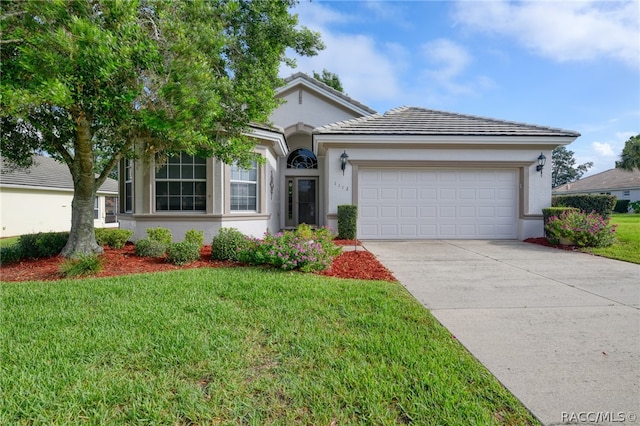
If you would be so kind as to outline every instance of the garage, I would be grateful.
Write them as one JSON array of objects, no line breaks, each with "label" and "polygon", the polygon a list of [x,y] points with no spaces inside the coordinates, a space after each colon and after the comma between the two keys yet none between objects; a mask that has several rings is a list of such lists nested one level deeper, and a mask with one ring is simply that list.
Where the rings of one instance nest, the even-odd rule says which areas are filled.
[{"label": "garage", "polygon": [[482,169],[478,170],[425,168],[419,169],[402,168],[386,169],[361,168],[358,172],[358,234],[360,239],[515,239],[518,235],[518,175],[516,169]]}]

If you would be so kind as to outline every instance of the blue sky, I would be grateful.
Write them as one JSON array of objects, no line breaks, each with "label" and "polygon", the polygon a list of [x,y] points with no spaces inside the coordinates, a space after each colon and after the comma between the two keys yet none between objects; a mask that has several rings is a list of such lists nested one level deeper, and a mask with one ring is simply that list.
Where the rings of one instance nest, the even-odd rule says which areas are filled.
[{"label": "blue sky", "polygon": [[417,106],[575,130],[583,134],[567,148],[573,151],[579,164],[592,160],[594,166],[587,175],[613,168],[627,138],[640,132],[640,1],[500,1],[303,1],[293,9],[301,24],[321,33],[326,49],[313,58],[297,58],[297,69],[282,68],[283,78],[298,70],[309,74],[327,69],[340,77],[346,94],[381,113],[399,106]]}]

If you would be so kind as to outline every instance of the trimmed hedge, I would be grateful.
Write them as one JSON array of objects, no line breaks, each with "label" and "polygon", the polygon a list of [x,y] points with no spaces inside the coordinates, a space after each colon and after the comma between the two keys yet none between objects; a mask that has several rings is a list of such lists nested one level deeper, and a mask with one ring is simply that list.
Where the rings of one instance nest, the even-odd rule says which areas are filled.
[{"label": "trimmed hedge", "polygon": [[616,204],[614,208],[614,212],[619,213],[628,213],[629,209],[630,200],[617,200]]},{"label": "trimmed hedge", "polygon": [[193,243],[197,245],[199,246],[197,247],[203,247],[204,245],[204,231],[200,230],[192,229],[186,232],[184,239],[184,241]]},{"label": "trimmed hedge", "polygon": [[149,240],[160,242],[166,245],[171,244],[172,240],[172,235],[171,231],[167,228],[159,227],[154,228],[147,228],[146,232]]},{"label": "trimmed hedge", "polygon": [[124,229],[112,228],[95,228],[95,235],[97,244],[101,246],[106,246],[117,249],[124,247],[125,243],[132,237],[133,231]]},{"label": "trimmed hedge", "polygon": [[0,265],[4,265],[17,262],[21,260],[23,256],[22,251],[20,245],[17,243],[10,246],[4,247],[0,247]]},{"label": "trimmed hedge", "polygon": [[220,228],[218,235],[213,238],[212,243],[212,252],[211,257],[215,260],[231,260],[235,261],[239,260],[239,250],[246,248],[249,244],[249,242],[245,236],[240,231],[235,228]]},{"label": "trimmed hedge", "polygon": [[167,248],[167,262],[177,265],[183,265],[188,264],[200,259],[200,246],[196,243],[188,241],[184,241],[182,242],[172,243]]},{"label": "trimmed hedge", "polygon": [[165,255],[167,249],[167,245],[161,242],[155,240],[147,239],[141,239],[135,242],[135,255],[143,257],[161,257]]},{"label": "trimmed hedge", "polygon": [[17,244],[21,247],[22,258],[28,258],[35,259],[43,257],[50,257],[60,254],[69,239],[69,232],[49,232],[47,233],[28,234],[20,236]]},{"label": "trimmed hedge", "polygon": [[341,239],[352,240],[356,238],[357,230],[357,206],[353,205],[340,205],[337,207],[338,219],[338,238]]},{"label": "trimmed hedge", "polygon": [[572,207],[588,213],[595,212],[600,215],[605,219],[608,219],[613,211],[617,199],[615,196],[603,194],[576,194],[572,195],[561,195],[552,197],[552,207]]}]

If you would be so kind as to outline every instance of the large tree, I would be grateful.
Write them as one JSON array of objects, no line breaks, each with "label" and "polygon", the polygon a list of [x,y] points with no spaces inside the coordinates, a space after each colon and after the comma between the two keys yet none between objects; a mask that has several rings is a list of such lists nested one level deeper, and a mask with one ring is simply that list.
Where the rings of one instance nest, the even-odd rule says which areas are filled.
[{"label": "large tree", "polygon": [[320,74],[313,70],[313,78],[326,84],[336,90],[340,92],[344,92],[342,84],[338,75],[327,70],[328,69],[323,69],[322,74]]},{"label": "large tree", "polygon": [[574,157],[574,152],[566,149],[564,146],[560,146],[552,151],[552,187],[555,187],[578,180],[593,166],[593,162],[589,162],[576,166],[576,160]]},{"label": "large tree", "polygon": [[156,0],[74,0],[47,2],[2,0],[0,21],[2,77],[0,81],[0,113],[2,156],[14,164],[28,166],[34,152],[43,151],[69,166],[74,184],[70,237],[62,254],[68,256],[102,251],[95,241],[93,229],[93,204],[96,191],[122,158],[137,155],[166,155],[183,150],[191,154],[214,156],[226,162],[248,163],[253,157],[254,142],[243,136],[251,122],[265,122],[277,104],[273,92],[281,83],[277,72],[282,62],[292,66],[294,61],[285,56],[285,49],[291,48],[300,55],[312,55],[323,47],[318,34],[297,26],[297,17],[289,12],[297,1],[201,0],[188,1]]},{"label": "large tree", "polygon": [[634,169],[640,170],[640,134],[630,137],[625,143],[625,145],[620,156],[620,161],[616,162],[616,168],[619,168],[630,171]]}]

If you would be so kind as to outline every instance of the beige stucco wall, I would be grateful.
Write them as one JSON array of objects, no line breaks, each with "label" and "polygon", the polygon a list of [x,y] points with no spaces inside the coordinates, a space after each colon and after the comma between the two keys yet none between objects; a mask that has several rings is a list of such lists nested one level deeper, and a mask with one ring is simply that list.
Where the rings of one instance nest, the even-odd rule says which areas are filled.
[{"label": "beige stucco wall", "polygon": [[[40,232],[54,232],[69,231],[71,224],[71,204],[73,196],[72,191],[28,188],[12,188],[2,187],[0,191],[0,237],[7,237]],[[117,226],[117,224],[105,224],[105,199],[103,194],[99,199],[99,210],[100,218],[94,221],[95,227]]]}]

